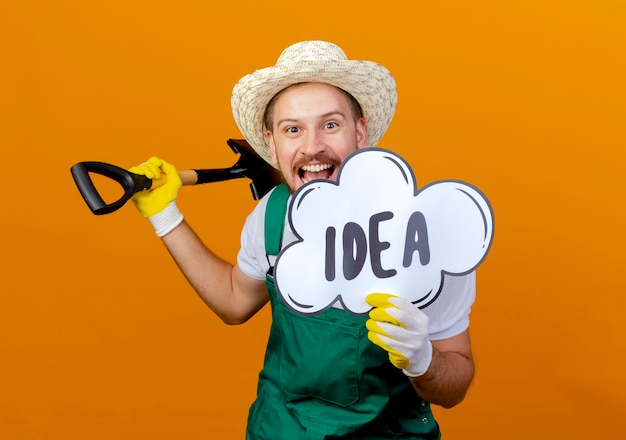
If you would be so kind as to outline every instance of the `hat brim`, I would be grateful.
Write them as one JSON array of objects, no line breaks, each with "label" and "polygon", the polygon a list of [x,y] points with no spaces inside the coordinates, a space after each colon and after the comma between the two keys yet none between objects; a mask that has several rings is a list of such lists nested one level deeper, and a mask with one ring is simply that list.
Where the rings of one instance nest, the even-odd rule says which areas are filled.
[{"label": "hat brim", "polygon": [[370,61],[347,60],[343,61],[336,60],[323,62],[306,60],[296,63],[282,64],[258,70],[242,78],[234,87],[231,99],[231,107],[236,124],[246,139],[255,151],[268,162],[271,163],[269,148],[264,135],[264,113],[269,102],[280,91],[292,85],[307,82],[316,82],[330,84],[351,94],[360,104],[367,124],[368,142],[369,146],[376,146],[386,131],[394,115],[397,102],[397,94],[395,82],[392,75],[385,67]]}]

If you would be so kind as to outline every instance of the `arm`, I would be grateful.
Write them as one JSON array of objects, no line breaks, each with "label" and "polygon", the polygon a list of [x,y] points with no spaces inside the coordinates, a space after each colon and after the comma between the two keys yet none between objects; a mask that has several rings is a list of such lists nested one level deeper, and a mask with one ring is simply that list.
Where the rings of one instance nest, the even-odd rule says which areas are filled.
[{"label": "arm", "polygon": [[367,296],[368,303],[374,307],[370,312],[366,325],[369,331],[368,338],[377,345],[388,351],[391,363],[406,374],[420,397],[432,403],[451,408],[462,401],[473,378],[474,366],[468,330],[448,339],[430,342],[428,329],[429,317],[407,299],[387,294],[375,293]]},{"label": "arm", "polygon": [[163,237],[163,242],[190,284],[209,307],[227,324],[239,324],[245,322],[266,304],[269,298],[264,282],[245,275],[239,268],[221,259],[206,247],[187,223],[183,222]]},{"label": "arm", "polygon": [[218,257],[206,247],[184,219],[177,207],[176,201],[182,182],[174,166],[154,156],[146,162],[129,170],[135,173],[146,175],[149,179],[158,180],[163,184],[149,191],[137,192],[132,199],[139,212],[151,221],[157,235],[162,238],[165,245],[188,281],[207,305],[227,324],[239,324],[244,322],[256,313],[269,299],[264,282],[247,276],[238,268]]},{"label": "arm", "polygon": [[428,401],[446,408],[450,408],[461,402],[464,398],[473,378],[474,372],[474,365],[470,342],[469,328],[462,333],[449,339],[432,342],[433,350],[431,363],[427,371],[421,376],[409,378],[419,396]]}]

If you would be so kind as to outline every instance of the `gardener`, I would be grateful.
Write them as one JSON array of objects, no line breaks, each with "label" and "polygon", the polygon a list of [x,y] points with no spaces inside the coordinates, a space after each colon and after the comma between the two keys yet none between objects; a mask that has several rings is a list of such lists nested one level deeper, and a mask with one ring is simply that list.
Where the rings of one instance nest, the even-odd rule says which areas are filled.
[{"label": "gardener", "polygon": [[243,324],[270,300],[272,308],[272,324],[264,366],[259,377],[257,398],[249,412],[247,439],[406,438],[439,439],[439,428],[431,413],[430,402],[448,408],[462,401],[471,382],[474,368],[469,333],[469,314],[475,291],[475,275],[447,276],[438,299],[422,310],[401,297],[373,292],[366,299],[373,308],[368,317],[348,313],[337,304],[317,316],[300,315],[288,309],[276,294],[271,267],[280,248],[297,239],[285,218],[288,196],[305,183],[318,178],[335,180],[342,161],[355,150],[377,145],[392,120],[397,100],[395,81],[386,68],[374,62],[348,60],[343,51],[334,44],[320,41],[305,41],[286,48],[275,65],[244,76],[233,88],[232,109],[236,123],[251,146],[266,160],[281,170],[285,183],[261,199],[246,221],[241,238],[241,246],[235,266],[219,258],[206,247],[183,218],[175,203],[182,184],[174,166],[156,157],[130,170],[156,179],[165,172],[168,182],[162,187],[134,195],[135,205],[151,222],[185,276],[207,305],[227,324]]}]

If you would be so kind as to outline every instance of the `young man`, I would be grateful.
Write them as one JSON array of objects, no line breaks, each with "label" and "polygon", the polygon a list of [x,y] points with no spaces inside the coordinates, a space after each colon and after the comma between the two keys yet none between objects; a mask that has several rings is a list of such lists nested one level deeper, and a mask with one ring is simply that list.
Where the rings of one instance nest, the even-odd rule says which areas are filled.
[{"label": "young man", "polygon": [[366,298],[373,308],[369,315],[355,316],[335,305],[319,315],[303,316],[288,309],[276,295],[271,269],[280,248],[297,239],[285,219],[288,196],[308,181],[319,178],[335,180],[342,161],[355,150],[376,145],[392,121],[397,99],[395,81],[387,69],[373,62],[349,60],[337,45],[321,41],[305,41],[286,48],[275,65],[244,76],[233,88],[232,108],[235,121],[249,143],[262,157],[282,171],[285,183],[261,199],[246,221],[242,234],[242,245],[235,266],[219,258],[202,243],[177,209],[176,200],[181,184],[175,167],[157,157],[131,170],[154,179],[166,174],[167,184],[132,198],[141,213],[148,217],[183,273],[207,305],[227,324],[243,324],[270,300],[272,308],[272,325],[263,369],[260,374],[257,398],[250,410],[247,439],[406,438],[439,439],[439,428],[432,415],[429,402],[450,408],[462,401],[473,377],[473,362],[469,334],[469,312],[474,298],[475,276],[446,277],[438,300],[421,310],[406,300],[389,294],[373,293]]}]

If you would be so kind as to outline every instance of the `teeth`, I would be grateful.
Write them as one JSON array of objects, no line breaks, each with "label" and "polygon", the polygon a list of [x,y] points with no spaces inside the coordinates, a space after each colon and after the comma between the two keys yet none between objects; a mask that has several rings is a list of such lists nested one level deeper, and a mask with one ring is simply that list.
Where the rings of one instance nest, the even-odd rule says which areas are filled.
[{"label": "teeth", "polygon": [[319,172],[330,168],[333,166],[330,164],[319,164],[317,165],[306,165],[301,168],[303,171],[312,172]]}]

